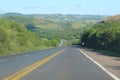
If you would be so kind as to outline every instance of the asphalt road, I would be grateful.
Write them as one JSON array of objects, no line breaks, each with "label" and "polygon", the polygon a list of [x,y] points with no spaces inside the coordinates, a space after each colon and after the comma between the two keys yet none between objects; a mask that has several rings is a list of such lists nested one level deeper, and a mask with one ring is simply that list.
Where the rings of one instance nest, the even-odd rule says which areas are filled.
[{"label": "asphalt road", "polygon": [[114,80],[105,72],[90,60],[81,53],[78,50],[76,46],[68,46],[70,47],[65,47],[49,49],[40,51],[33,52],[16,55],[6,57],[2,58],[0,58],[0,80]]}]

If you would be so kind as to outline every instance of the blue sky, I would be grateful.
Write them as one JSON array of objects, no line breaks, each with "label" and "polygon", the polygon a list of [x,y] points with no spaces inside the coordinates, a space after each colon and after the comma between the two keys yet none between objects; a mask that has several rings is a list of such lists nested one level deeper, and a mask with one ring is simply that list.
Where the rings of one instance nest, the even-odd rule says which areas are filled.
[{"label": "blue sky", "polygon": [[17,12],[27,14],[73,14],[90,15],[90,14],[97,15],[113,15],[120,14],[120,0],[1,0],[0,3],[0,14],[10,12]]}]

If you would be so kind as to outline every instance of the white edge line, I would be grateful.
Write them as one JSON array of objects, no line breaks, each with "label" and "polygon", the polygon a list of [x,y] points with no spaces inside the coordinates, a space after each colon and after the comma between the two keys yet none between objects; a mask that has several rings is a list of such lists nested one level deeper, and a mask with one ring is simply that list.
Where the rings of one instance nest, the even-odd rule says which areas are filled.
[{"label": "white edge line", "polygon": [[115,80],[120,80],[119,78],[112,73],[106,69],[100,64],[96,61],[94,60],[81,50],[78,48],[79,51],[89,59],[97,65],[110,76]]}]

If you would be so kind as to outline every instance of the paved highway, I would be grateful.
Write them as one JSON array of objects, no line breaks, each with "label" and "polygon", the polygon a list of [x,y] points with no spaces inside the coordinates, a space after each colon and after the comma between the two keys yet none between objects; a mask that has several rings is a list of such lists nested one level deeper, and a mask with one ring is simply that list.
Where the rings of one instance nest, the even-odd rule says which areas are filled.
[{"label": "paved highway", "polygon": [[16,55],[6,57],[2,58],[0,58],[0,80],[115,80],[110,77],[110,76],[94,63],[85,56],[78,50],[76,46],[68,46],[70,47],[65,47],[49,49],[40,51],[33,52]]}]

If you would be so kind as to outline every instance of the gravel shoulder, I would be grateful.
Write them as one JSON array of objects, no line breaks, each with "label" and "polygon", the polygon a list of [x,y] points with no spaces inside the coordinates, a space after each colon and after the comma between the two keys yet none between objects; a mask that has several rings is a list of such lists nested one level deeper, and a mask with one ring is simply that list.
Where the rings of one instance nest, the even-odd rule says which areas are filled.
[{"label": "gravel shoulder", "polygon": [[84,52],[93,59],[99,63],[104,67],[115,75],[120,78],[120,57],[115,57],[104,55],[100,52],[99,51],[95,51],[91,49],[85,49],[81,48],[82,51]]}]

